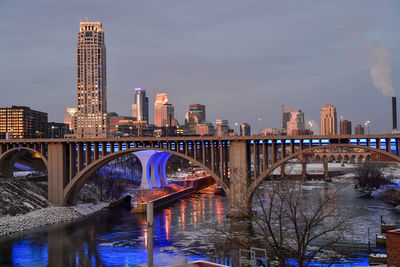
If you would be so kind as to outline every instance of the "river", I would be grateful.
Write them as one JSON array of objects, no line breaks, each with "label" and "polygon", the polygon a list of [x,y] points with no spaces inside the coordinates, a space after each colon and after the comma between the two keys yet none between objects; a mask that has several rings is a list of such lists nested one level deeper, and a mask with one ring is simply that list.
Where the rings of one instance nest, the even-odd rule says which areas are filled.
[{"label": "river", "polygon": [[[0,266],[6,266],[139,266],[147,262],[147,243],[146,219],[144,215],[138,214],[132,215],[124,207],[111,210],[105,209],[81,219],[73,222],[49,226],[9,236],[0,240]],[[220,251],[226,242],[220,236],[215,234],[215,228],[226,226],[227,222],[226,215],[228,211],[228,201],[226,197],[207,192],[190,196],[180,200],[155,212],[154,244],[155,264],[165,266],[177,260],[173,257],[184,257],[190,260],[203,259],[215,261],[215,257],[229,257],[229,255],[222,255]],[[323,190],[329,192],[337,187],[340,191],[340,199],[334,204],[343,209],[351,210],[351,233],[338,245],[337,252],[343,255],[343,259],[352,261],[346,265],[368,265],[366,258],[368,251],[368,227],[370,232],[371,248],[376,251],[383,251],[379,248],[375,248],[375,236],[380,230],[380,216],[383,215],[386,221],[400,224],[400,214],[391,206],[373,198],[363,198],[360,193],[354,190],[354,184],[349,181],[334,181],[333,183],[315,182],[307,182],[303,189],[311,193]],[[259,188],[266,186],[267,182]]]}]

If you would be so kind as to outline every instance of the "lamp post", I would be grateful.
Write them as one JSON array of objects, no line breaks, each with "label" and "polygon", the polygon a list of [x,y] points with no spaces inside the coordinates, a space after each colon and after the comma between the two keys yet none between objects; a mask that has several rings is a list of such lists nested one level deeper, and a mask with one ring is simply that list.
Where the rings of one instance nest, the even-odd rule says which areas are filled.
[{"label": "lamp post", "polygon": [[55,126],[53,124],[51,127],[51,137],[53,140],[54,136],[54,130]]},{"label": "lamp post", "polygon": [[238,123],[236,122],[234,123],[235,129],[235,133],[236,131],[238,136],[239,134],[239,132],[237,128],[238,127]]},{"label": "lamp post", "polygon": [[367,129],[367,134],[369,135],[370,134],[369,127],[370,122],[368,119],[364,124]]}]

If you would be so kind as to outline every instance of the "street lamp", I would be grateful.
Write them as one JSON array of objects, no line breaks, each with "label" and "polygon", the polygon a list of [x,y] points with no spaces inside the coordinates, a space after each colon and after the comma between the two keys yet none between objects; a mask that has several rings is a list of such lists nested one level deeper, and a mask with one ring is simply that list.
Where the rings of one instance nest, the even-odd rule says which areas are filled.
[{"label": "street lamp", "polygon": [[55,126],[53,124],[51,127],[51,138],[54,138],[54,130]]},{"label": "street lamp", "polygon": [[234,124],[235,128],[235,133],[236,131],[238,136],[239,135],[238,130],[237,128],[238,124],[236,121]]},{"label": "street lamp", "polygon": [[312,125],[311,121],[308,122],[309,126],[309,130],[311,131]]},{"label": "street lamp", "polygon": [[368,119],[364,124],[367,129],[367,134],[369,135],[370,134],[369,127],[370,122]]}]

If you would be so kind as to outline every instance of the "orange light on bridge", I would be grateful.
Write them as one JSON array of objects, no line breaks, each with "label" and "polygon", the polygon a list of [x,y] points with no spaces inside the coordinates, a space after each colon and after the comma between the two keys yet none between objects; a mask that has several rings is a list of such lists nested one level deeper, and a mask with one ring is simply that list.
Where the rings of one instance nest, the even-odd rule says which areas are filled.
[{"label": "orange light on bridge", "polygon": [[41,158],[39,154],[35,153],[33,153],[32,156],[32,158]]}]

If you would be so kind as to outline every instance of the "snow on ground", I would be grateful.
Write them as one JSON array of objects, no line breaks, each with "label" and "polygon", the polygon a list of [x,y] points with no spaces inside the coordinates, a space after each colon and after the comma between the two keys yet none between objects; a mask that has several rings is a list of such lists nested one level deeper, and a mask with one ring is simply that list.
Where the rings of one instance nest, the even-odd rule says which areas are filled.
[{"label": "snow on ground", "polygon": [[50,224],[62,222],[71,220],[76,219],[82,216],[82,214],[69,207],[55,207],[53,206],[33,211],[29,213],[21,215],[13,216],[8,215],[6,216],[0,217],[0,236],[11,234],[20,231],[22,231]]},{"label": "snow on ground", "polygon": [[108,206],[109,204],[110,203],[100,202],[96,204],[91,203],[77,204],[76,206],[72,206],[71,208],[76,211],[83,215],[87,215],[100,210]]}]

